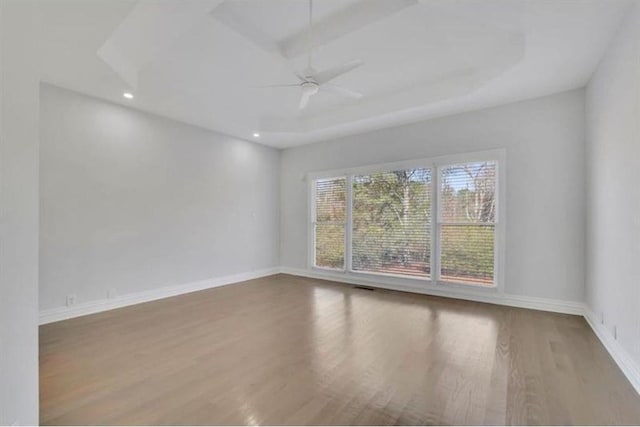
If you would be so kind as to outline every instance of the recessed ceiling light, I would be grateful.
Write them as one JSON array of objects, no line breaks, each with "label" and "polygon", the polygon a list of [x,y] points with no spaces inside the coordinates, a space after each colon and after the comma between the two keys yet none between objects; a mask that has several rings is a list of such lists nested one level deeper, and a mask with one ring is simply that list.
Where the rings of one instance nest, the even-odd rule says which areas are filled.
[{"label": "recessed ceiling light", "polygon": [[260,137],[260,134],[256,132],[257,133],[253,133],[253,137],[257,138]]},{"label": "recessed ceiling light", "polygon": [[132,93],[126,92],[122,95],[127,99],[133,99],[134,97]]}]

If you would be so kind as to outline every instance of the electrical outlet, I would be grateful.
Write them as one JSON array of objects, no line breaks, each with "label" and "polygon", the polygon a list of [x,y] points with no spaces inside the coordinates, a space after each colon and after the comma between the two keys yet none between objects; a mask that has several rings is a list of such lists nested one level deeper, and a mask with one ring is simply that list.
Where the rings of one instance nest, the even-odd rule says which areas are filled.
[{"label": "electrical outlet", "polygon": [[76,304],[77,298],[75,294],[68,294],[66,300],[66,305],[68,306],[72,306]]},{"label": "electrical outlet", "polygon": [[117,292],[116,288],[109,288],[107,292],[107,297],[110,299],[117,297]]}]

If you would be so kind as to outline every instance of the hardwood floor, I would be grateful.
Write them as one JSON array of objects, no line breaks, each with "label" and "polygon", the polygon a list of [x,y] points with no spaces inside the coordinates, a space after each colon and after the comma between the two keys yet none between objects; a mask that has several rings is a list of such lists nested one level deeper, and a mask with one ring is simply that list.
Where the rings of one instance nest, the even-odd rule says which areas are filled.
[{"label": "hardwood floor", "polygon": [[279,275],[46,325],[40,328],[41,424],[559,424],[640,424],[640,398],[581,317],[382,290],[370,291],[318,280]]}]

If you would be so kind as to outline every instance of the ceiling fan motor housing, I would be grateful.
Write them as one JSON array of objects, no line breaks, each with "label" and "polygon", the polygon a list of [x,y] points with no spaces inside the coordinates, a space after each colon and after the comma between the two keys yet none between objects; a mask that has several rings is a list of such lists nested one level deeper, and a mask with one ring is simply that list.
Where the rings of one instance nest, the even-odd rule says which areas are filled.
[{"label": "ceiling fan motor housing", "polygon": [[309,95],[313,95],[317,93],[319,89],[319,85],[317,83],[310,81],[306,81],[301,83],[302,91]]}]

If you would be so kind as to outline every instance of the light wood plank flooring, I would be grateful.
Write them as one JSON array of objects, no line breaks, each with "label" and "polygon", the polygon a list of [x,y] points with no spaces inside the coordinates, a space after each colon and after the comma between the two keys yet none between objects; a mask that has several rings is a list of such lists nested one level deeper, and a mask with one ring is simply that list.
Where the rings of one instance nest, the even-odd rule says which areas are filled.
[{"label": "light wood plank flooring", "polygon": [[382,290],[368,291],[330,282],[279,275],[46,325],[40,328],[41,420],[43,424],[551,424],[640,424],[640,399],[581,317]]}]

